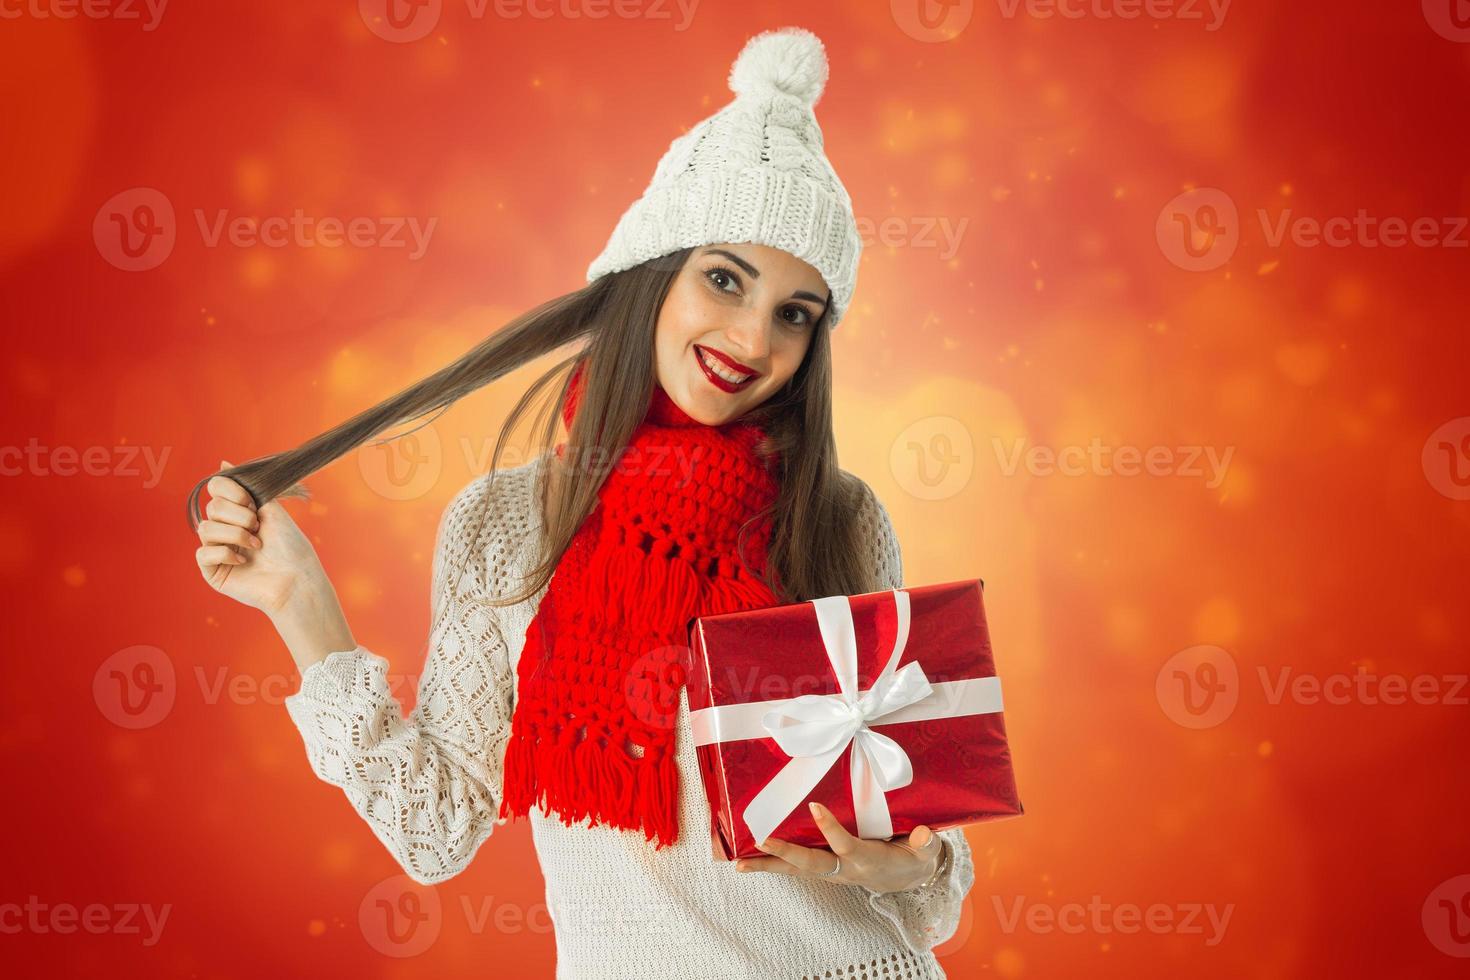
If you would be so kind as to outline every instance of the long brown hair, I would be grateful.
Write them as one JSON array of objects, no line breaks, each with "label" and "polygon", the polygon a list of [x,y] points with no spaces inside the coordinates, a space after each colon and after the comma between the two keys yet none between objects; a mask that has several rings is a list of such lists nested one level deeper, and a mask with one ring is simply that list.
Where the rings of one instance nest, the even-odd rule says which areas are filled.
[{"label": "long brown hair", "polygon": [[[502,425],[490,463],[492,485],[508,436],[541,392],[562,377],[554,405],[543,402],[539,413],[543,466],[537,488],[544,518],[539,553],[522,589],[489,602],[503,606],[526,600],[544,587],[579,526],[595,506],[599,488],[644,416],[656,382],[654,336],[661,303],[693,250],[687,247],[619,273],[605,275],[576,291],[554,298],[509,322],[453,363],[297,447],[218,471],[241,484],[260,506],[277,497],[310,495],[300,481],[387,429],[445,409],[464,396],[535,359],[578,341],[586,342],[529,385]],[[832,425],[832,372],[830,338],[825,314],[815,324],[807,355],[789,383],[746,416],[759,417],[766,434],[759,452],[775,454],[779,492],[771,510],[754,516],[752,522],[769,514],[772,521],[765,582],[783,603],[881,589],[868,559],[872,543],[861,541],[854,518],[866,487],[839,468]],[[586,377],[562,459],[547,451],[555,442],[574,369],[585,364]],[[200,522],[199,495],[212,474],[195,484],[186,501],[191,530]],[[489,509],[493,498],[486,493],[482,508]],[[477,539],[486,515],[477,518]]]}]

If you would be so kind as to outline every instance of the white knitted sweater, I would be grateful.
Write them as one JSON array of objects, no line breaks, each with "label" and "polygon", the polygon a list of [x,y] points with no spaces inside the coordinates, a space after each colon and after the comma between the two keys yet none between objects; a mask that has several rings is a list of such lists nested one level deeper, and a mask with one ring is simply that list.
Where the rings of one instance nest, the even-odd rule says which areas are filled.
[{"label": "white knitted sweater", "polygon": [[[339,787],[410,878],[424,884],[439,883],[463,870],[498,823],[503,761],[515,699],[516,666],[527,628],[544,591],[517,606],[493,607],[474,600],[503,594],[525,574],[541,516],[534,482],[544,458],[474,479],[453,498],[440,521],[433,566],[432,630],[414,707],[406,720],[387,683],[388,661],[360,645],[310,665],[285,705],[304,740],[310,767],[321,780]],[[864,887],[767,872],[739,872],[711,855],[710,816],[690,734],[687,698],[681,693],[675,746],[680,778],[680,833],[677,843],[656,852],[639,832],[563,822],[532,807],[529,816],[556,941],[558,980],[690,978],[898,980],[945,977],[930,948],[954,935],[974,874],[970,849],[961,827],[941,831],[953,853],[949,870],[929,887],[882,894]],[[902,586],[901,552],[886,511],[869,487],[861,516],[885,588]],[[490,516],[474,541],[475,515],[483,503]],[[457,582],[446,580],[463,559],[466,570]]]}]

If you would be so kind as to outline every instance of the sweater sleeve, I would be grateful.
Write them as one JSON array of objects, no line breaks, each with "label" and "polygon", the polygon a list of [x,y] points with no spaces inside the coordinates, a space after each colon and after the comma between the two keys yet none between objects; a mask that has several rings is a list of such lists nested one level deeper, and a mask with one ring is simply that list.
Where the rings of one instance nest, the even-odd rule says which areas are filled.
[{"label": "sweater sleeve", "polygon": [[[878,892],[862,886],[874,911],[890,922],[897,936],[913,951],[921,953],[949,939],[957,930],[965,898],[973,885],[974,871],[971,849],[961,826],[937,831],[952,855],[947,870],[928,886],[893,892]],[[861,519],[874,546],[874,559],[883,588],[901,588],[903,584],[901,548],[886,509],[869,486]]]},{"label": "sweater sleeve", "polygon": [[[496,824],[502,789],[502,767],[514,700],[514,676],[494,608],[479,601],[487,594],[487,568],[492,575],[504,566],[505,535],[495,518],[504,501],[489,498],[489,477],[477,478],[459,492],[443,513],[436,536],[431,589],[431,633],[414,706],[407,720],[389,687],[388,660],[365,647],[333,652],[303,671],[299,690],[283,701],[303,739],[310,766],[320,779],[339,788],[409,877],[422,884],[437,883],[464,870]],[[488,512],[489,540],[477,532],[481,516]],[[496,473],[496,489],[509,474]]]}]

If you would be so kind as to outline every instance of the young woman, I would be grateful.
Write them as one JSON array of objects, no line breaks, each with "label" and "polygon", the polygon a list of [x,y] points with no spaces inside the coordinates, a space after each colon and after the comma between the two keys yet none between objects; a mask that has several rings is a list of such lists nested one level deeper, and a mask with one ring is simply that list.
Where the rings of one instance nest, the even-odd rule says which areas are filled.
[{"label": "young woman", "polygon": [[[764,857],[729,863],[711,859],[710,817],[691,740],[681,657],[692,617],[902,586],[901,553],[886,511],[866,483],[837,467],[831,415],[831,331],[850,302],[861,244],[847,195],[825,158],[812,109],[828,78],[824,49],[811,33],[790,27],[751,38],[732,69],[733,102],[672,143],[645,194],[623,215],[583,289],[544,304],[506,326],[454,364],[295,450],[227,469],[207,479],[207,519],[199,521],[197,485],[188,504],[201,541],[197,563],[212,588],[269,614],[301,672],[301,688],[285,701],[316,775],[343,791],[409,876],[428,885],[463,871],[494,827],[522,814],[530,820],[558,948],[557,977],[942,978],[932,947],[953,934],[975,873],[961,828],[879,840],[857,839],[819,806],[813,812],[830,848],[806,848],[771,838]],[[414,708],[406,720],[386,683],[387,661],[356,642],[314,549],[275,497],[305,494],[296,481],[393,425],[418,418],[574,340],[580,349],[531,386],[501,430],[493,461],[534,395],[566,371],[535,460],[474,479],[452,499],[439,525],[433,568],[433,629]]]}]

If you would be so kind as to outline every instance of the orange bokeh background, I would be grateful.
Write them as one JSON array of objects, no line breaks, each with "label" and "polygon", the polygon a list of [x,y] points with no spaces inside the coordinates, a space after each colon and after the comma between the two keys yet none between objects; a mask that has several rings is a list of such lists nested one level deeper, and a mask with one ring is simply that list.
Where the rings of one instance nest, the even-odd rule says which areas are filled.
[{"label": "orange bokeh background", "polygon": [[[155,944],[121,928],[59,933],[0,913],[0,957],[28,976],[551,976],[555,951],[525,822],[498,829],[467,872],[436,887],[443,928],[418,956],[385,954],[358,915],[398,867],[337,789],[315,780],[280,698],[297,687],[294,666],[266,619],[211,592],[197,574],[183,500],[223,457],[238,462],[295,445],[446,364],[520,311],[574,288],[673,137],[726,102],[729,65],[748,35],[792,23],[817,32],[833,65],[816,117],[868,235],[854,307],[834,335],[840,461],[872,484],[894,516],[909,585],[983,577],[1025,816],[968,828],[978,873],[958,934],[939,950],[952,977],[1429,977],[1462,975],[1470,951],[1465,700],[1470,444],[1465,297],[1470,179],[1464,166],[1470,51],[1444,4],[1246,3],[1149,6],[1116,1],[1045,3],[630,3],[623,17],[596,3],[429,4],[433,24],[378,16],[373,0],[168,5],[160,17],[60,16],[63,2],[24,0],[0,24],[0,205],[7,431],[0,564],[12,612],[0,749],[10,787],[1,904],[169,908]],[[410,676],[424,663],[432,534],[445,502],[486,463],[495,431],[540,363],[473,395],[412,436],[358,451],[308,480],[315,499],[288,505],[315,540],[359,640]],[[434,223],[424,246],[210,243],[217,219],[313,216]],[[177,674],[172,708],[145,728],[119,724],[94,685],[110,658],[139,645],[158,649]],[[113,219],[162,198],[172,210],[173,249],[149,268],[130,268]],[[1391,245],[1356,227],[1336,244],[1317,243],[1302,224],[1360,215],[1430,220],[1440,242]],[[1358,673],[1439,692],[1390,705]],[[1131,904],[1174,924],[1129,928],[1116,909]],[[1117,452],[1155,453],[1153,470],[1127,475]],[[1230,709],[1194,715],[1205,693]]]}]

